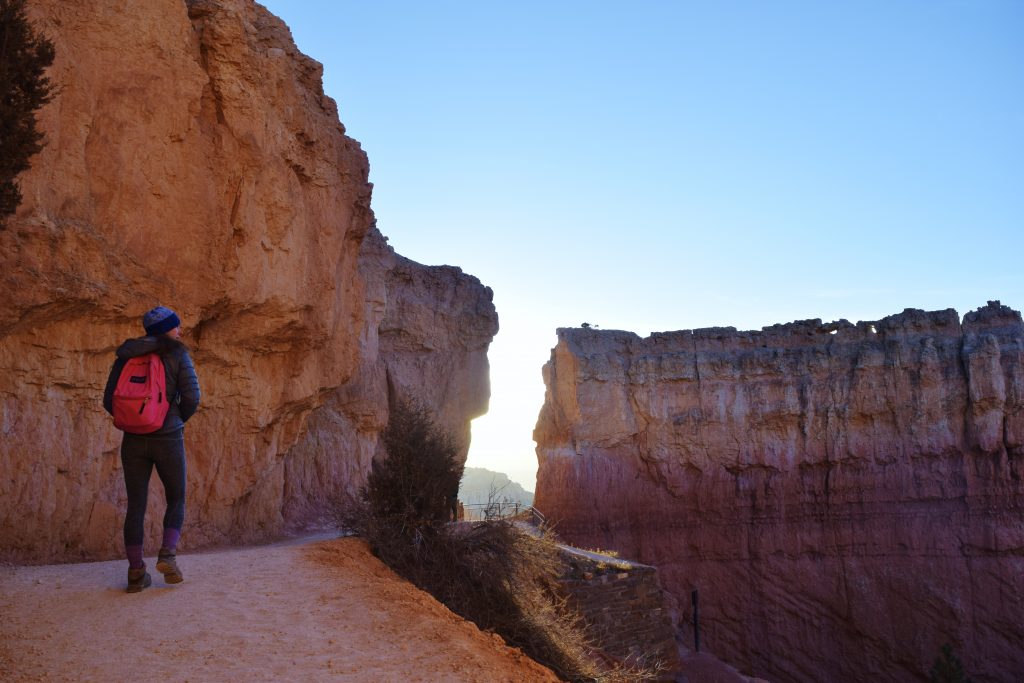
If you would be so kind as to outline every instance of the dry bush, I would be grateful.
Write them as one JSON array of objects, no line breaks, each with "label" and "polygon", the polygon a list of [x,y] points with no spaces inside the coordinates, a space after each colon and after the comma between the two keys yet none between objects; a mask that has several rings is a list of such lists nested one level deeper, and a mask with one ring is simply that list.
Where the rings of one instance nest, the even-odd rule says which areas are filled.
[{"label": "dry bush", "polygon": [[516,528],[513,523],[499,518],[455,528],[437,538],[428,561],[419,567],[417,582],[459,615],[472,621],[483,629],[497,632],[511,645],[523,650],[533,658],[569,680],[596,680],[603,677],[604,669],[592,656],[585,625],[575,613],[569,610],[560,592],[558,580],[562,573],[563,564],[557,545],[547,538],[536,538]]},{"label": "dry bush", "polygon": [[446,494],[452,490],[452,472],[462,468],[455,463],[451,441],[437,430],[426,411],[406,402],[394,407],[384,439],[389,457],[373,467],[360,502],[343,510],[342,523],[366,539],[377,556],[396,572],[428,592],[459,615],[477,624],[481,629],[498,633],[508,642],[570,681],[637,681],[652,678],[655,671],[638,666],[626,666],[601,657],[588,638],[582,618],[568,608],[559,581],[567,568],[552,535],[527,533],[509,519],[493,519],[477,523],[448,524]]}]

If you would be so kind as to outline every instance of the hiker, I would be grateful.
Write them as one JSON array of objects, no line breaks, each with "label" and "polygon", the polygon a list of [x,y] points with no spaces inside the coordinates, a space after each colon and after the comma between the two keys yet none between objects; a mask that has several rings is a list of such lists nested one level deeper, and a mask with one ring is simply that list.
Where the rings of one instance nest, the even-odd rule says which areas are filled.
[{"label": "hiker", "polygon": [[[158,306],[145,314],[142,322],[147,336],[127,340],[117,349],[104,394],[104,407],[115,419],[115,425],[124,430],[120,453],[128,501],[124,525],[124,544],[129,565],[127,592],[136,593],[151,585],[152,580],[143,561],[144,523],[150,477],[154,466],[164,487],[167,506],[163,523],[163,538],[156,566],[168,584],[180,583],[184,577],[176,562],[176,550],[184,519],[186,468],[183,431],[185,422],[195,413],[200,401],[200,388],[193,364],[186,347],[180,340],[181,323],[177,314],[169,308]],[[157,401],[142,397],[141,403],[130,404],[124,393],[147,382],[146,367],[157,367],[157,358],[163,367],[163,377],[152,378],[160,390]],[[124,425],[125,405],[131,405],[129,418],[152,414],[154,422],[148,426]],[[153,413],[153,403],[159,403],[160,412]],[[130,365],[125,378],[121,372]],[[134,405],[140,406],[135,416]]]}]

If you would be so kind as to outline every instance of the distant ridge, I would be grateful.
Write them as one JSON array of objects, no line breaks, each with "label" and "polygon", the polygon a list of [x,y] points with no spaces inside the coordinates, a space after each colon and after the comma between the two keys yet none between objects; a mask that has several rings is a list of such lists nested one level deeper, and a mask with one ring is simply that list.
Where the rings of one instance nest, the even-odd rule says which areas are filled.
[{"label": "distant ridge", "polygon": [[534,494],[509,478],[506,474],[481,468],[466,467],[464,473],[459,492],[459,498],[465,505],[478,505],[487,504],[492,488],[494,492],[494,502],[518,503],[523,506],[532,506]]}]

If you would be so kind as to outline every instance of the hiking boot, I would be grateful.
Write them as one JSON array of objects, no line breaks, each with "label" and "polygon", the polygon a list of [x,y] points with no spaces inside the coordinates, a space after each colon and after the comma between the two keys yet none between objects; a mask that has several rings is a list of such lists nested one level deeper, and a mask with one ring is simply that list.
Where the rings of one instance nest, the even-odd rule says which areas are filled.
[{"label": "hiking boot", "polygon": [[158,560],[156,564],[156,569],[162,573],[167,584],[175,584],[183,581],[183,575],[176,563],[176,556],[174,552],[161,549],[158,555]]},{"label": "hiking boot", "polygon": [[151,586],[152,582],[151,576],[146,570],[145,564],[142,567],[137,569],[129,568],[128,573],[128,583],[126,588],[126,592],[131,593],[141,592],[145,588]]}]

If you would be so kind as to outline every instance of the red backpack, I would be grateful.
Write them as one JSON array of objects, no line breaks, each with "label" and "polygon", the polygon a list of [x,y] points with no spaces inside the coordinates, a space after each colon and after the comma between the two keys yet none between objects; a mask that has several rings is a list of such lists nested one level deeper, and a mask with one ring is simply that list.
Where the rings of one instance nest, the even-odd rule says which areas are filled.
[{"label": "red backpack", "polygon": [[120,374],[113,396],[113,414],[115,427],[129,433],[138,434],[149,434],[161,428],[169,409],[169,403],[166,393],[166,379],[163,362],[157,352],[128,359]]}]

